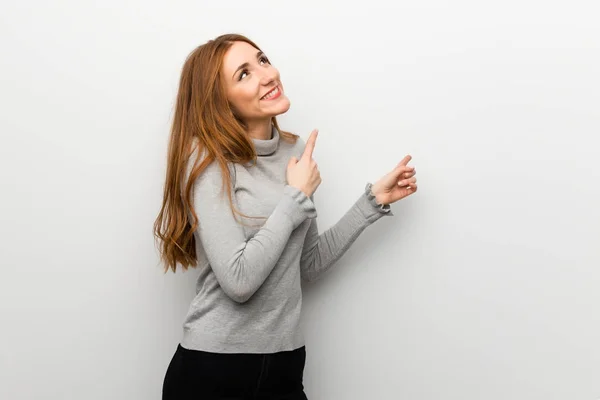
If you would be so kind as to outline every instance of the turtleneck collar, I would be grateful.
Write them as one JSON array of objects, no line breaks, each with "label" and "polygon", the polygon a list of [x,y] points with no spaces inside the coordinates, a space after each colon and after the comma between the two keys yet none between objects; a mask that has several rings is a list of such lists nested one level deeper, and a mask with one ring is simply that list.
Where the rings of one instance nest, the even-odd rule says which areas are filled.
[{"label": "turtleneck collar", "polygon": [[276,150],[278,146],[279,140],[279,133],[275,126],[272,126],[272,135],[271,139],[264,140],[252,138],[258,156],[267,156],[273,154]]}]

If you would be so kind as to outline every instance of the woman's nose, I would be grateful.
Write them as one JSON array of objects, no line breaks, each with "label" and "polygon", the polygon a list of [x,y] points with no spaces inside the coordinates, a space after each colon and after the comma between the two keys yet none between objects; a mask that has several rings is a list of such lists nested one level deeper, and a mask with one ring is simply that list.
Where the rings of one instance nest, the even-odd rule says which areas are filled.
[{"label": "woman's nose", "polygon": [[278,78],[279,74],[278,75],[278,70],[275,68],[271,67],[264,70],[261,77],[261,84],[266,85],[267,85]]}]

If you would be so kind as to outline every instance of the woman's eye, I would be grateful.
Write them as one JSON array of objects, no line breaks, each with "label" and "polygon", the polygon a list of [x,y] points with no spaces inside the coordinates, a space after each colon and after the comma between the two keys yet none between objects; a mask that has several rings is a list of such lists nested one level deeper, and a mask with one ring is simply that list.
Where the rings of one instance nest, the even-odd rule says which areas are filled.
[{"label": "woman's eye", "polygon": [[[265,56],[261,56],[259,59],[259,62],[262,63],[270,63],[269,59]],[[243,79],[245,75],[248,75],[248,71],[246,70],[244,70],[240,73],[238,81]]]}]

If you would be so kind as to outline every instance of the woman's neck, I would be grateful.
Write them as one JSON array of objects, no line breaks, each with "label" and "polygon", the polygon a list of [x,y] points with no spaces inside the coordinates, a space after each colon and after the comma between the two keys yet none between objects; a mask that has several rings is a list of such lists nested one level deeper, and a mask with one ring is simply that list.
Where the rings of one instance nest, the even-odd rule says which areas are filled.
[{"label": "woman's neck", "polygon": [[255,139],[262,140],[267,140],[271,139],[272,135],[272,123],[270,118],[267,120],[259,121],[248,123],[248,128],[247,132],[250,137]]}]

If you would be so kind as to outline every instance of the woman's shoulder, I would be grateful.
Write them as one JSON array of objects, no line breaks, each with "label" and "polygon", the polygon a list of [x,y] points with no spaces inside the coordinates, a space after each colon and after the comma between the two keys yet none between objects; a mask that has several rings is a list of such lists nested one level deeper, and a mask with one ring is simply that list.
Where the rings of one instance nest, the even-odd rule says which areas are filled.
[{"label": "woman's shoulder", "polygon": [[[196,141],[192,147],[186,166],[186,180],[190,175],[194,167],[198,167],[209,157],[209,153],[207,149],[202,146],[198,146]],[[196,180],[198,184],[198,181],[209,180],[221,180],[223,177],[223,171],[219,162],[213,158],[203,168]],[[227,162],[227,165],[231,178],[235,178],[235,164],[232,162]]]}]

